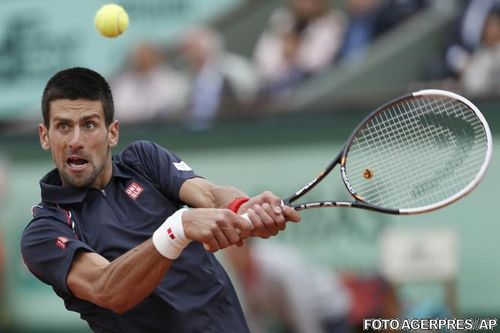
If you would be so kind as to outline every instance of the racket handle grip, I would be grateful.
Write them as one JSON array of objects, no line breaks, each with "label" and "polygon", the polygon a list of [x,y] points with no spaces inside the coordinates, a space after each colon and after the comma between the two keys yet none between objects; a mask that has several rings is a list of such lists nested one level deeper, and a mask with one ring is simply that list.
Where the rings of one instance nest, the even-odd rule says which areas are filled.
[{"label": "racket handle grip", "polygon": [[[250,220],[248,216],[248,213],[244,213],[244,214],[240,216],[247,220],[250,225],[251,230],[253,230],[255,228],[251,221]],[[282,200],[281,202],[281,206],[285,206],[285,204]]]},{"label": "racket handle grip", "polygon": [[254,226],[250,220],[249,216],[248,218],[248,213],[244,213],[244,214],[240,216],[245,219],[246,219],[250,226],[251,230],[255,229],[254,228]]},{"label": "racket handle grip", "polygon": [[[247,220],[250,225],[251,230],[255,229],[254,228],[254,226],[250,220],[247,213],[244,213],[241,217]],[[204,243],[203,245],[205,250],[208,250],[209,249],[207,244]],[[239,232],[237,233],[241,233],[242,232],[238,229],[235,229]]]},{"label": "racket handle grip", "polygon": [[[251,221],[250,220],[248,216],[248,213],[244,213],[241,217],[247,220],[250,225],[251,230],[253,230],[255,228]],[[285,206],[285,204],[282,200],[281,202],[281,206]]]},{"label": "racket handle grip", "polygon": [[[253,230],[255,228],[251,221],[250,220],[248,216],[248,213],[245,213],[241,215],[241,217],[247,220],[250,225],[251,230]],[[203,244],[205,250],[208,250],[208,246],[207,244]],[[285,205],[283,201],[281,203],[282,207],[283,206]],[[240,234],[242,232],[238,229],[237,229]]]}]

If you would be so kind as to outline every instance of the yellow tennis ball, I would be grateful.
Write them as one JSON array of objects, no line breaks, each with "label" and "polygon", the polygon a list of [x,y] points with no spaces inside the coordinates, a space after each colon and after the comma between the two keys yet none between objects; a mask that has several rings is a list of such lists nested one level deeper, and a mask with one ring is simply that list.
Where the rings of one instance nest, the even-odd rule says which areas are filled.
[{"label": "yellow tennis ball", "polygon": [[128,27],[129,22],[129,18],[126,12],[123,7],[115,4],[108,4],[101,7],[97,12],[94,19],[97,30],[104,36],[112,38],[120,35],[125,32]]}]

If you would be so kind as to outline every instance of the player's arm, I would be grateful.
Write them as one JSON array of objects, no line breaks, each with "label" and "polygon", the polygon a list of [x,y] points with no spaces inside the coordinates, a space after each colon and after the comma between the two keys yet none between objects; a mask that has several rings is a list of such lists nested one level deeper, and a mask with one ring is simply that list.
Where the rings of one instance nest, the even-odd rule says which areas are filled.
[{"label": "player's arm", "polygon": [[230,186],[219,186],[203,178],[192,178],[185,181],[182,185],[179,192],[180,199],[192,207],[215,208],[227,208],[228,203],[238,197],[246,197],[246,194],[237,188]]},{"label": "player's arm", "polygon": [[[299,222],[300,218],[299,214],[290,207],[283,207],[281,199],[269,191],[267,191],[249,199],[250,200],[239,207],[238,214],[242,214],[247,213],[254,227],[251,235],[266,238],[272,235],[276,235],[280,230],[284,230],[287,221]],[[239,197],[246,197],[246,194],[237,188],[229,186],[220,186],[202,178],[193,178],[184,182],[180,189],[179,195],[182,201],[193,207],[208,207],[227,208],[230,202]]]},{"label": "player's arm", "polygon": [[[67,285],[70,291],[77,297],[120,313],[128,310],[137,305],[152,293],[170,267],[174,259],[178,257],[184,248],[192,239],[206,244],[210,251],[215,251],[239,242],[243,234],[239,234],[236,229],[244,230],[248,229],[248,222],[240,216],[228,210],[214,209],[184,209],[177,212],[164,223],[150,239],[130,250],[111,262],[98,254],[91,252],[81,252],[76,255],[70,267],[67,277]],[[175,240],[169,238],[169,232],[173,232]],[[182,227],[182,232],[179,231],[178,221]],[[179,219],[172,222],[173,216]]]},{"label": "player's arm", "polygon": [[161,255],[154,246],[151,239],[145,242],[127,252],[112,262],[110,262],[99,254],[91,252],[81,252],[76,254],[67,276],[67,284],[69,289],[76,297],[93,303],[99,306],[121,313],[130,309],[139,303],[152,293],[172,264],[172,260]]}]

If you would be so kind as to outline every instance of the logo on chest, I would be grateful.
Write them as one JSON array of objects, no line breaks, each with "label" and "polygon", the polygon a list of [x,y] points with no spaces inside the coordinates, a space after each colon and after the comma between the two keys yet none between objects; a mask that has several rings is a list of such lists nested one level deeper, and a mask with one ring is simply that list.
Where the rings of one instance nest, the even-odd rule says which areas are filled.
[{"label": "logo on chest", "polygon": [[130,198],[134,200],[135,200],[141,195],[144,190],[144,189],[142,186],[135,182],[132,182],[125,190],[125,191]]}]

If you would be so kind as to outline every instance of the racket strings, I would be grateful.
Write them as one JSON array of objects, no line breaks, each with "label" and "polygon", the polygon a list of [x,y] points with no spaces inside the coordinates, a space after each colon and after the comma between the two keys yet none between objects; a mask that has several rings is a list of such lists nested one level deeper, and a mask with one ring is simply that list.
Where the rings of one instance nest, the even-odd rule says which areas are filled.
[{"label": "racket strings", "polygon": [[[431,182],[433,183],[425,183],[420,186],[420,188],[417,187],[415,192],[413,194],[414,196],[418,195],[422,195],[420,194],[428,189],[428,187],[433,186],[435,185],[436,179],[435,179]],[[436,132],[433,134],[435,135],[444,134]],[[422,145],[422,141],[420,140],[419,139],[419,144]],[[452,170],[446,170],[446,169],[444,170],[449,172]],[[439,127],[435,127],[438,128],[439,130]],[[434,136],[437,137],[439,136]],[[433,198],[432,200],[434,200]]]},{"label": "racket strings", "polygon": [[[375,170],[381,170],[380,165],[384,161],[379,157],[385,157],[392,156],[391,152],[395,151],[397,147],[409,144],[416,141],[419,147],[423,147],[421,138],[409,132],[410,127],[407,126],[410,120],[402,118],[408,118],[405,113],[397,114],[399,110],[393,107],[389,112],[380,114],[379,119],[374,118],[370,125],[382,135],[378,138],[374,137],[372,131],[363,131],[362,135],[365,145],[359,146],[364,150],[365,146],[370,148],[374,147],[378,152],[378,159],[375,160]],[[367,192],[367,196],[373,192],[376,194],[380,194],[382,203],[385,203],[383,199],[388,197],[388,191],[383,191],[382,188],[389,188],[386,186],[381,188],[376,180],[375,187],[371,192]],[[391,162],[388,167],[382,170],[390,174],[394,173],[395,163]],[[387,178],[392,188],[397,187],[396,178]],[[412,160],[408,159],[405,166],[408,170],[412,170],[411,166],[415,163]],[[395,125],[398,120],[401,128],[397,133],[391,130]],[[379,147],[385,147],[384,151]],[[380,174],[377,179],[381,179]]]},{"label": "racket strings", "polygon": [[[437,181],[435,176],[431,183],[429,182],[425,183],[417,187],[416,188],[413,193],[413,197],[420,196],[421,196],[423,192],[427,191],[429,187],[433,187],[436,186]],[[441,173],[446,174],[452,171],[452,169],[448,168],[449,169],[444,168],[446,169]],[[420,146],[424,146],[422,140],[417,140],[417,142]],[[434,135],[444,134],[443,133],[435,132]],[[437,199],[431,198],[430,199],[430,200],[434,201]],[[435,128],[439,129],[439,126]],[[439,136],[434,136],[437,137]],[[428,139],[427,142],[429,141]]]},{"label": "racket strings", "polygon": [[420,207],[444,200],[461,190],[472,181],[483,163],[486,149],[486,135],[483,125],[474,112],[465,104],[450,98],[436,97],[409,98],[381,110],[366,123],[357,133],[353,139],[349,149],[346,167],[349,182],[356,192],[368,202],[387,208],[409,208]]},{"label": "racket strings", "polygon": [[[435,126],[432,124],[427,123],[426,125],[430,126],[432,136],[426,136],[423,141],[419,136],[418,145],[423,148],[426,153],[429,149],[429,145],[433,144],[444,147],[446,143],[446,138],[451,139],[453,145],[458,146],[456,138],[450,130],[451,129],[440,126]],[[434,187],[439,180],[445,179],[447,175],[455,170],[462,162],[462,158],[461,157],[454,161],[450,160],[437,172],[440,176],[436,177],[436,173],[431,181],[423,183],[415,187],[413,194],[414,197],[420,197],[430,187]],[[441,165],[442,161],[438,159],[433,159],[429,162],[435,162],[431,164],[429,170],[436,170],[437,167]],[[440,189],[444,190],[449,189],[450,191],[442,194],[445,198],[452,194],[456,193],[456,189],[451,188],[443,185]],[[438,197],[438,193],[430,192],[429,200],[433,203],[442,198]],[[439,110],[446,110],[446,106],[443,102],[441,105],[435,105],[429,104],[431,109],[436,108]],[[453,108],[454,113],[457,117],[461,115],[461,109],[456,110],[456,104],[450,104]],[[411,105],[418,110],[420,105],[415,105],[413,100]],[[459,145],[462,147],[462,153],[466,154],[469,152],[464,149],[462,144]],[[447,185],[453,186],[453,182]],[[411,109],[406,110],[411,112]],[[452,178],[448,178],[450,181]]]}]

